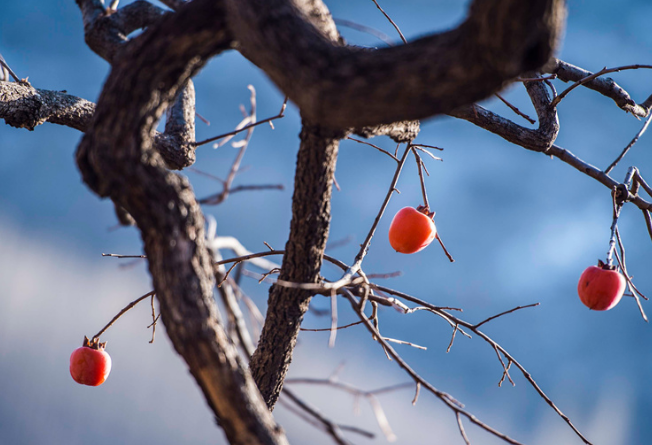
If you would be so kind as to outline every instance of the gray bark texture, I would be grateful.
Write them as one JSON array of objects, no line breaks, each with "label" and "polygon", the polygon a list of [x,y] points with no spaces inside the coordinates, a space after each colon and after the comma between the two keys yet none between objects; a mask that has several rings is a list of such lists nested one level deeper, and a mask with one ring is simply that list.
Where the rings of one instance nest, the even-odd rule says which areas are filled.
[{"label": "gray bark texture", "polygon": [[[290,229],[280,279],[297,282],[317,282],[329,230],[331,189],[340,138],[353,131],[366,136],[385,134],[400,142],[411,141],[419,131],[418,119],[448,112],[472,121],[467,106],[494,93],[517,76],[538,69],[550,59],[563,28],[565,11],[564,0],[476,0],[470,6],[468,18],[455,30],[422,38],[401,46],[370,51],[345,46],[321,0],[165,0],[176,12],[167,12],[141,0],[114,11],[106,10],[101,0],[76,0],[81,11],[87,45],[113,66],[96,107],[92,103],[60,93],[34,89],[27,84],[0,82],[0,116],[10,125],[32,129],[45,121],[71,126],[85,132],[77,151],[77,162],[85,183],[99,196],[111,198],[124,221],[134,221],[141,233],[163,321],[174,347],[184,359],[231,444],[282,444],[288,442],[270,414],[285,378],[301,322],[311,296],[308,291],[272,286],[266,323],[249,371],[226,333],[215,304],[213,268],[204,238],[204,218],[188,182],[168,169],[181,169],[194,163],[194,89],[190,79],[212,56],[234,48],[263,70],[299,108],[304,122],[297,162]],[[540,116],[541,128],[515,136],[544,152],[556,134],[553,119]],[[164,134],[155,133],[155,124],[167,109],[167,122]],[[129,39],[130,32],[145,27],[143,34]]]}]

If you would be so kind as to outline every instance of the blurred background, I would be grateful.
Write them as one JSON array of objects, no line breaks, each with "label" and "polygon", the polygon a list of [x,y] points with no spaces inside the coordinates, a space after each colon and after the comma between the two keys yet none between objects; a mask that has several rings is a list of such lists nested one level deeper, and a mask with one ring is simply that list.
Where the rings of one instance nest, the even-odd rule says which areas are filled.
[{"label": "blurred background", "polygon": [[[443,147],[443,163],[426,159],[430,175],[426,181],[439,232],[457,262],[450,264],[437,244],[409,257],[392,251],[386,236],[391,216],[400,208],[421,203],[415,164],[409,161],[365,261],[366,273],[403,272],[383,284],[437,304],[464,308],[463,318],[474,323],[518,305],[540,302],[540,306],[510,314],[485,326],[486,331],[528,369],[544,391],[592,442],[603,445],[651,443],[652,439],[651,326],[643,321],[632,297],[605,313],[591,312],[581,304],[575,290],[580,273],[606,255],[611,221],[610,190],[562,162],[517,147],[466,122],[442,116],[423,123],[418,142]],[[115,228],[117,221],[110,202],[97,199],[82,182],[72,158],[81,133],[48,123],[28,132],[1,123],[0,132],[0,444],[210,444],[226,442],[186,366],[172,348],[161,324],[154,344],[150,344],[151,309],[145,301],[122,318],[104,335],[114,366],[108,381],[96,389],[75,384],[68,373],[69,356],[86,335],[93,335],[125,305],[152,288],[144,263],[101,257],[101,253],[141,254],[141,241],[135,228]],[[396,348],[432,385],[455,396],[482,421],[527,444],[578,444],[582,442],[515,369],[511,373],[517,386],[497,385],[503,371],[491,347],[479,339],[459,336],[447,355],[451,329],[445,321],[423,312],[405,316],[388,309],[381,312],[382,334],[426,346],[427,352],[396,344]],[[15,72],[38,88],[60,90],[95,102],[110,67],[85,46],[79,9],[72,0],[4,2],[0,16],[0,52]],[[285,191],[244,192],[232,195],[224,204],[203,209],[217,220],[218,234],[237,237],[250,251],[266,250],[263,242],[282,249],[288,236],[294,167],[300,124],[296,110],[291,104],[285,118],[255,131],[236,184],[285,184]],[[560,58],[590,70],[652,61],[652,35],[647,31],[652,4],[647,1],[570,0],[567,31]],[[379,209],[394,170],[394,162],[371,148],[348,141],[342,143],[336,174],[341,191],[334,193],[331,241],[351,240],[328,253],[350,264]],[[367,391],[410,380],[359,325],[339,332],[334,349],[329,348],[327,332],[302,332],[291,370],[291,377],[328,378],[341,364],[338,379]],[[210,121],[210,127],[197,120],[197,140],[230,131],[242,118],[238,106],[249,103],[248,84],[258,91],[258,119],[276,115],[283,98],[259,70],[234,51],[216,58],[195,79],[198,112]],[[557,143],[599,168],[606,168],[644,124],[596,93],[578,87],[559,106],[561,130]],[[426,391],[412,407],[413,387],[378,396],[399,444],[462,444],[453,413]],[[411,0],[381,3],[408,39],[454,26],[462,20],[469,2]],[[353,443],[386,443],[364,398],[357,413],[353,396],[335,389],[294,384],[295,391],[335,421],[374,431],[375,440],[348,434]],[[631,275],[642,292],[652,294],[652,245],[640,211],[628,204],[619,222]],[[395,31],[370,1],[327,1],[335,18],[375,27],[398,41]],[[330,444],[332,440],[281,405],[273,412],[293,443]],[[215,150],[208,145],[198,148],[196,169],[225,178],[237,150],[228,145]],[[652,135],[646,134],[611,174],[621,182],[629,165],[636,165],[652,181]],[[651,93],[652,72],[640,70],[611,75],[639,103]],[[199,198],[221,191],[220,183],[187,170]],[[535,115],[521,84],[507,89],[504,96],[528,115]],[[244,289],[264,311],[268,286],[245,276]],[[383,43],[372,36],[342,26],[340,30],[350,43],[377,47]],[[522,125],[529,125],[495,98],[482,104]],[[472,443],[493,444],[502,442],[466,422]],[[308,313],[304,327],[328,328],[330,317]],[[340,303],[340,324],[355,320],[344,302]],[[394,143],[379,137],[371,142],[393,151]],[[313,308],[328,310],[329,301],[316,296]],[[324,273],[334,278],[338,272],[325,265]],[[567,85],[554,81],[559,92]]]}]

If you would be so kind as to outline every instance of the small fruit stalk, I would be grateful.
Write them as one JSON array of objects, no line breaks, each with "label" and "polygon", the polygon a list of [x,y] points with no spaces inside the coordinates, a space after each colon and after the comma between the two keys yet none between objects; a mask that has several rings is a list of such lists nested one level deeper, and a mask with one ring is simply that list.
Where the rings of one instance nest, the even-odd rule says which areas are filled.
[{"label": "small fruit stalk", "polygon": [[70,373],[72,377],[77,383],[90,386],[100,386],[107,378],[111,369],[111,359],[109,355],[105,350],[106,342],[102,343],[99,342],[99,337],[95,337],[91,340],[84,336],[83,346],[72,352],[70,359]]}]

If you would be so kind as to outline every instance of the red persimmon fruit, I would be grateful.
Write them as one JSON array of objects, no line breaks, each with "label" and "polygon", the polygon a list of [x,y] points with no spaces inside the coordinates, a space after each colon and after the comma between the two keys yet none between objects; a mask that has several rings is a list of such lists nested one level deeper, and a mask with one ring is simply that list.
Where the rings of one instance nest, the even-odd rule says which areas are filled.
[{"label": "red persimmon fruit", "polygon": [[593,310],[605,311],[610,309],[617,305],[624,293],[626,285],[626,278],[614,268],[605,265],[600,261],[598,266],[589,266],[581,275],[578,285],[578,294],[583,304]]},{"label": "red persimmon fruit", "polygon": [[91,342],[86,336],[83,346],[73,351],[70,357],[70,373],[72,377],[77,383],[90,386],[99,386],[105,381],[109,374],[111,369],[111,359],[108,353],[104,350],[106,343],[99,343],[99,339],[95,339]]},{"label": "red persimmon fruit", "polygon": [[437,232],[433,219],[434,213],[428,212],[428,209],[422,208],[405,207],[397,212],[392,221],[389,230],[389,240],[390,244],[397,252],[407,254],[415,253],[425,248],[436,238]]}]

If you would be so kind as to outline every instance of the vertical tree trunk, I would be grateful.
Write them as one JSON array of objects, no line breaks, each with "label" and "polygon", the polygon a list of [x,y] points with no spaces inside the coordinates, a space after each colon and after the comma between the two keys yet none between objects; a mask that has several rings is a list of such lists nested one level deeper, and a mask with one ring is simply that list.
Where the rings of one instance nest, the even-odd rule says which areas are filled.
[{"label": "vertical tree trunk", "polygon": [[[304,122],[300,136],[301,142],[297,158],[290,233],[279,279],[300,283],[315,283],[318,279],[328,235],[330,222],[330,202],[339,142],[344,133],[326,130],[317,125]],[[251,360],[250,367],[253,376],[270,410],[275,406],[290,364],[302,320],[308,308],[311,296],[309,291],[274,285],[270,290],[266,319],[258,346]]]}]

